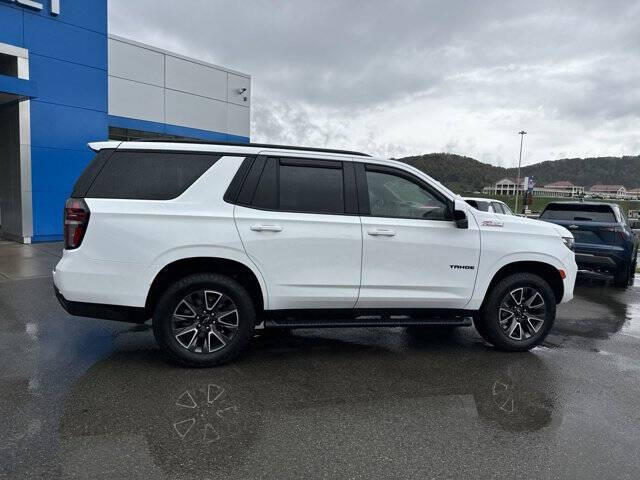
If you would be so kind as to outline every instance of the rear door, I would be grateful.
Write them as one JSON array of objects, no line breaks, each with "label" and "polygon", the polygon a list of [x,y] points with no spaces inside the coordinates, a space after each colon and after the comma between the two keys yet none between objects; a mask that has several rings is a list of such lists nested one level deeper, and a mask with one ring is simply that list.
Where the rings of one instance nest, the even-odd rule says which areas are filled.
[{"label": "rear door", "polygon": [[353,308],[357,299],[360,283],[362,236],[357,209],[354,174],[351,162],[319,159],[295,158],[258,157],[250,169],[238,195],[234,214],[238,230],[246,252],[258,267],[266,280],[270,310],[328,308]]}]

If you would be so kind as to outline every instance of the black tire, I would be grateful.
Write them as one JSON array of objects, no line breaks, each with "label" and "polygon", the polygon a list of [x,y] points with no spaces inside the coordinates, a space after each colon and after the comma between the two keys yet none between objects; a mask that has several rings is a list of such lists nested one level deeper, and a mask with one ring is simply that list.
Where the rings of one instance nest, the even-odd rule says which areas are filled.
[{"label": "black tire", "polygon": [[626,263],[618,267],[614,274],[614,280],[613,282],[615,287],[624,288],[628,288],[633,272],[630,264]]},{"label": "black tire", "polygon": [[[527,351],[543,342],[554,324],[556,313],[556,301],[555,296],[549,284],[542,278],[537,275],[528,273],[512,274],[501,280],[488,292],[487,297],[475,323],[478,333],[488,342],[499,349],[507,351]],[[544,311],[531,318],[538,318],[543,321],[535,332],[525,321],[518,327],[520,332],[521,339],[514,339],[509,335],[508,328],[516,319],[510,320],[505,327],[501,326],[500,318],[501,312],[501,306],[511,292],[521,288],[528,292],[536,292],[544,301]],[[526,299],[521,299],[521,303],[525,303]]]},{"label": "black tire", "polygon": [[[218,274],[208,273],[192,274],[175,282],[161,296],[156,306],[153,317],[153,329],[156,340],[163,351],[174,361],[189,367],[209,367],[225,363],[237,357],[253,336],[256,314],[254,304],[246,289],[232,278]],[[192,292],[197,292],[201,290],[212,290],[224,295],[234,303],[237,310],[237,326],[228,342],[217,350],[210,353],[203,347],[201,352],[191,351],[179,342],[174,335],[173,328],[174,313],[184,298]]]}]

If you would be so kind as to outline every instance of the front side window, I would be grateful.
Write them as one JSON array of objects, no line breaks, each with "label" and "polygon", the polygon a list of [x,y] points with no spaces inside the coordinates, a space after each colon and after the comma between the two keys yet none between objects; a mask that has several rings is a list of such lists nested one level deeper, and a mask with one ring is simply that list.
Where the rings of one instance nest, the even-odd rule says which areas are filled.
[{"label": "front side window", "polygon": [[439,220],[447,220],[447,206],[445,202],[418,184],[401,176],[391,173],[373,170],[367,170],[366,175],[371,216],[382,217]]}]

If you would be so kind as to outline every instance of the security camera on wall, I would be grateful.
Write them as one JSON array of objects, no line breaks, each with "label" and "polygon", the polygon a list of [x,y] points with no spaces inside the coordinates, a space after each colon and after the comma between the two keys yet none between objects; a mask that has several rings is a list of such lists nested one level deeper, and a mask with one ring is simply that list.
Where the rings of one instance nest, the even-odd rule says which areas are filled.
[{"label": "security camera on wall", "polygon": [[[239,88],[237,91],[239,95],[243,95],[247,90],[247,88]],[[247,102],[248,98],[245,94],[243,97],[243,101]]]}]

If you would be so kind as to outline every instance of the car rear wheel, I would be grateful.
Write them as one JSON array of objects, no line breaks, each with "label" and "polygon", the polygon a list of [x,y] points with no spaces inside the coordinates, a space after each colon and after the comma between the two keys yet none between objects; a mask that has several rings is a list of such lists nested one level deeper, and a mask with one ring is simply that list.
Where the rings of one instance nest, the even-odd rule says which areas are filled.
[{"label": "car rear wheel", "polygon": [[508,276],[497,283],[489,293],[476,323],[476,328],[484,339],[499,349],[510,351],[526,351],[538,345],[545,339],[555,320],[556,310],[556,303],[554,294],[548,283],[542,278],[533,274],[523,273]]},{"label": "car rear wheel", "polygon": [[615,271],[614,276],[614,285],[617,287],[624,288],[628,287],[632,277],[635,272],[635,268],[630,264],[623,264]]},{"label": "car rear wheel", "polygon": [[237,356],[246,345],[253,334],[255,319],[255,309],[250,296],[240,284],[231,278],[216,274],[203,273],[189,276],[177,281],[166,290],[157,304],[153,318],[153,331],[158,344],[173,360],[184,365],[201,367],[218,365],[229,361]]}]

